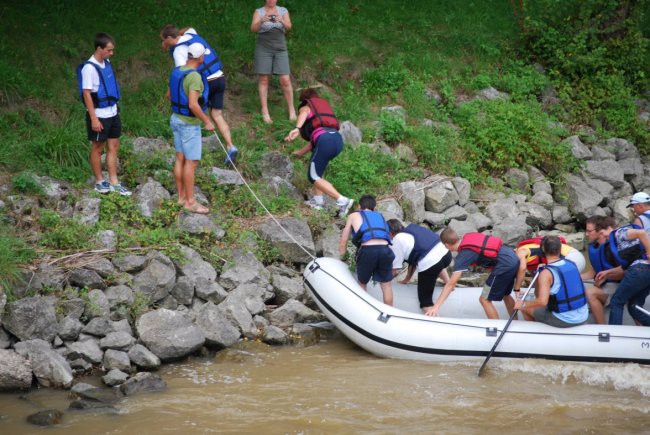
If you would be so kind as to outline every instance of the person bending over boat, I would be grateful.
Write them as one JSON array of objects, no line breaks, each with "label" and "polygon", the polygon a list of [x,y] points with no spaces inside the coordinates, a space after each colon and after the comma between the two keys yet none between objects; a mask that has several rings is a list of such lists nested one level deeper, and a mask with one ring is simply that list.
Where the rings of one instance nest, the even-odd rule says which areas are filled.
[{"label": "person bending over boat", "polygon": [[515,308],[521,310],[526,320],[533,320],[556,327],[564,328],[581,325],[586,322],[589,314],[587,299],[580,273],[575,263],[563,258],[561,254],[562,242],[558,236],[545,236],[541,242],[541,249],[547,260],[547,264],[540,267],[539,274],[536,285],[536,299],[528,301],[516,300]]},{"label": "person bending over boat", "polygon": [[[531,273],[535,273],[540,265],[547,264],[547,260],[541,249],[541,245],[542,235],[536,237],[521,241],[517,245],[515,251],[519,259],[519,267],[515,281],[514,288],[515,296],[517,297],[524,280],[527,270]],[[560,238],[562,245],[561,256],[573,262],[577,266],[579,271],[582,272],[586,266],[585,258],[581,252],[567,244],[565,239],[562,237]]]},{"label": "person bending over boat", "polygon": [[446,284],[449,280],[449,275],[445,268],[450,265],[452,258],[451,252],[441,243],[439,234],[415,224],[410,224],[405,228],[398,219],[389,219],[388,224],[392,241],[391,249],[395,255],[393,262],[393,276],[398,276],[405,261],[408,265],[406,277],[399,283],[408,285],[416,269],[418,273],[417,284],[418,297],[421,309],[428,315],[433,308],[433,292],[439,275]]},{"label": "person bending over boat", "polygon": [[339,246],[339,251],[342,257],[346,252],[348,240],[352,234],[352,243],[358,248],[356,256],[357,277],[361,287],[367,291],[367,285],[371,278],[379,283],[382,291],[384,304],[393,306],[393,297],[391,281],[393,277],[392,266],[395,256],[390,248],[391,239],[388,226],[382,214],[375,211],[376,201],[372,195],[363,195],[359,201],[359,210],[349,215],[341,235]]},{"label": "person bending over boat", "polygon": [[[605,324],[604,308],[610,297],[615,291],[624,274],[613,255],[609,249],[609,236],[615,225],[614,218],[607,216],[592,216],[586,220],[585,235],[589,241],[588,250],[589,257],[592,268],[580,274],[583,281],[594,279],[594,285],[585,289],[590,310],[597,324]],[[601,280],[595,280],[595,275],[600,273]]]},{"label": "person bending over boat", "polygon": [[650,195],[644,192],[636,192],[631,198],[627,208],[632,208],[633,211],[636,217],[633,222],[636,225],[645,229],[648,233],[650,230]]},{"label": "person bending over boat", "polygon": [[518,258],[513,249],[503,245],[502,239],[480,233],[469,233],[464,235],[462,240],[453,229],[447,228],[440,234],[441,240],[450,251],[458,253],[455,260],[454,269],[450,279],[445,285],[437,301],[429,315],[437,316],[443,304],[458,282],[463,272],[467,271],[470,266],[478,266],[492,270],[488,277],[479,300],[488,318],[493,319],[500,318],[492,302],[503,300],[509,313],[513,313],[514,301],[511,295],[515,278],[519,264]]}]

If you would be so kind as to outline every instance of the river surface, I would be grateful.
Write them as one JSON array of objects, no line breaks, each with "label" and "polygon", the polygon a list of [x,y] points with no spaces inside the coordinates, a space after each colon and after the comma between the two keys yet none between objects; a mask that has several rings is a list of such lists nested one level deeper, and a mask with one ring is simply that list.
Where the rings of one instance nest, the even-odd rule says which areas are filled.
[{"label": "river surface", "polygon": [[[250,342],[208,357],[194,357],[182,362],[164,366],[160,373],[169,386],[164,393],[134,395],[119,403],[118,415],[66,412],[62,424],[45,430],[49,434],[273,433],[284,434],[359,433],[522,433],[575,434],[650,433],[650,368],[632,364],[601,364],[569,363],[535,360],[491,360],[484,375],[479,379],[476,374],[480,361],[465,363],[432,363],[375,358],[339,335],[310,347],[274,347]],[[0,434],[45,433],[25,421],[26,416],[46,407],[66,410],[69,401],[67,392],[41,388],[25,394],[0,394]]]}]

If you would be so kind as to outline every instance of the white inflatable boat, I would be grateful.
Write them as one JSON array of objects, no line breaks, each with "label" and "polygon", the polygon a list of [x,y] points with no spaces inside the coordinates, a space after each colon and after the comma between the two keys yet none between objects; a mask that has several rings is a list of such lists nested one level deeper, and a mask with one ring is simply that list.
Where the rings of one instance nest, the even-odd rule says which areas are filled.
[{"label": "white inflatable boat", "polygon": [[[344,335],[366,351],[381,357],[437,361],[453,361],[482,358],[488,354],[509,318],[502,303],[496,303],[501,320],[487,319],[478,301],[481,288],[457,288],[445,302],[439,317],[424,316],[420,310],[415,286],[393,283],[394,307],[383,304],[378,286],[369,286],[369,292],[364,292],[344,262],[331,258],[319,258],[309,263],[304,272],[305,285],[322,311]],[[597,362],[631,362],[650,365],[650,328],[633,326],[630,317],[625,318],[629,325],[619,326],[588,324],[567,329],[557,328],[536,322],[513,320],[492,358],[537,358],[572,361]],[[437,288],[434,297],[434,302],[441,289]]]}]

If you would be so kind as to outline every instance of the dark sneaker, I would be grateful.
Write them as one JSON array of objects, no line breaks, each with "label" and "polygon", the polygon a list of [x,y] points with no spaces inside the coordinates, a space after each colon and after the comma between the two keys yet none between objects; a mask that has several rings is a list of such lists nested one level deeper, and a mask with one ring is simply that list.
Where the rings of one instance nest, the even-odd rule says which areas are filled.
[{"label": "dark sneaker", "polygon": [[123,196],[131,196],[132,192],[127,189],[120,183],[119,183],[115,185],[110,185],[110,191],[112,192],[116,192]]},{"label": "dark sneaker", "polygon": [[236,162],[237,155],[238,153],[238,149],[233,145],[228,152],[226,159],[225,157],[224,165],[233,164]]},{"label": "dark sneaker", "polygon": [[108,181],[104,180],[102,182],[98,183],[95,184],[94,190],[99,193],[104,194],[110,192],[110,187],[111,187]]},{"label": "dark sneaker", "polygon": [[352,207],[354,200],[348,198],[345,204],[339,205],[341,204],[336,204],[340,206],[339,207],[338,217],[342,218],[346,216]]}]

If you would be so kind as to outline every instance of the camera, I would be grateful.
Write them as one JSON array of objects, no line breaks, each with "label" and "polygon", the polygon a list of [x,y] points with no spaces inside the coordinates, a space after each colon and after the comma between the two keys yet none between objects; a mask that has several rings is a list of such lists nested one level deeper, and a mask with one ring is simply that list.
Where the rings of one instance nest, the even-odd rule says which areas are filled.
[{"label": "camera", "polygon": [[277,20],[277,16],[275,15],[269,15],[269,18],[271,22],[276,22]]}]

